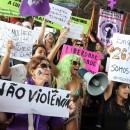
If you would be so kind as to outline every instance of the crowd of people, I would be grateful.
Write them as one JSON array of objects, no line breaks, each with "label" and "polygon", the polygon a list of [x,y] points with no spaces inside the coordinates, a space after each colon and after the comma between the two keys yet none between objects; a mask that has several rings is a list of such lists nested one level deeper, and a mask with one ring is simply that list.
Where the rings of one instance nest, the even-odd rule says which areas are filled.
[{"label": "crowd of people", "polygon": [[[60,56],[63,44],[74,46],[87,50],[101,54],[101,58],[98,62],[99,66],[99,71],[108,74],[105,72],[107,57],[109,57],[114,50],[113,45],[108,48],[104,47],[102,43],[100,43],[96,37],[96,32],[91,32],[89,36],[85,35],[81,35],[82,40],[72,39],[68,38],[66,28],[61,29],[57,36],[51,32],[44,36],[46,24],[47,20],[45,18],[41,24],[35,21],[30,16],[24,19],[0,16],[0,20],[28,28],[32,29],[36,26],[41,26],[41,30],[39,34],[39,37],[33,46],[32,53],[32,57],[28,63],[18,62],[16,65],[15,60],[10,58],[11,51],[13,47],[13,41],[10,39],[6,39],[6,50],[5,55],[1,58],[0,69],[0,73],[1,79],[4,79],[20,83],[25,83],[37,86],[51,87],[57,89],[68,90],[70,91],[69,114],[69,118],[53,117],[34,114],[28,114],[10,113],[0,112],[0,129],[15,130],[80,130],[82,109],[82,105],[88,105],[91,99],[89,99],[90,95],[87,93],[86,86],[82,78],[78,75],[78,71],[80,67],[85,67],[85,64],[81,56],[74,54],[66,54],[60,61]],[[112,81],[108,81],[108,87],[102,95],[102,111],[101,130],[125,130],[129,129],[128,121],[130,117],[129,100],[129,84],[118,82]],[[11,60],[13,60],[14,65],[10,65]]]}]

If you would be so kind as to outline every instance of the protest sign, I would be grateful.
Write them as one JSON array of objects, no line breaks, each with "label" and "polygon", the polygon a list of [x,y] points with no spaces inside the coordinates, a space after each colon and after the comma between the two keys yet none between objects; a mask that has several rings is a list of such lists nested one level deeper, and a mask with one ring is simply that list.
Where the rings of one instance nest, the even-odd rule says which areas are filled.
[{"label": "protest sign", "polygon": [[111,43],[112,45],[111,40],[112,38],[114,33],[120,33],[122,31],[123,19],[124,19],[123,14],[118,13],[116,12],[112,12],[114,11],[101,9],[100,8],[99,15],[98,28],[97,33],[97,37],[101,43],[105,45],[105,46],[109,46]]},{"label": "protest sign", "polygon": [[[56,33],[56,29],[47,27],[45,27],[45,29],[44,36],[45,36],[50,32],[54,34]],[[38,32],[42,31],[41,30],[41,27],[34,27],[34,30]]]},{"label": "protest sign", "polygon": [[20,15],[25,16],[43,16],[48,14],[50,10],[49,4],[49,0],[23,0],[20,5]]},{"label": "protest sign", "polygon": [[[88,31],[89,26],[90,24],[90,20],[88,19],[86,19],[74,16],[71,16],[70,18],[70,22],[76,23],[83,26],[83,32],[85,35]],[[51,21],[47,21],[47,25],[56,29],[61,30],[62,29],[62,25],[55,23]],[[37,21],[42,23],[42,22],[44,19],[44,17],[40,17],[39,15],[39,17],[36,16],[32,18]]]},{"label": "protest sign", "polygon": [[0,31],[0,54],[4,56],[5,52],[5,43],[8,39],[12,39],[13,43],[13,48],[11,52],[11,58],[17,59],[19,60],[28,62],[29,60],[32,56],[31,53],[32,55],[32,47],[35,40],[38,39],[38,33],[34,31],[17,25],[4,22],[0,21],[0,26],[1,24]]},{"label": "protest sign", "polygon": [[[25,16],[21,16],[19,12],[19,8],[20,2],[16,0],[1,0],[0,3],[0,15],[4,16],[8,16],[21,17],[21,18]],[[90,20],[88,19],[82,18],[75,16],[71,16],[70,19],[70,21],[78,24],[83,26],[84,27],[83,31],[85,35],[88,31],[89,26],[90,24]],[[49,21],[48,20],[47,25],[56,29],[61,30],[62,27],[63,26],[57,23],[51,22],[53,21]],[[37,21],[42,23],[42,22],[44,18],[43,16],[36,16],[32,18]]]},{"label": "protest sign", "polygon": [[85,68],[89,71],[93,73],[94,73],[98,72],[99,64],[98,65],[98,60],[102,59],[101,58],[101,55],[98,53],[89,51],[79,48],[75,46],[71,46],[64,44],[62,50],[60,58],[61,60],[63,56],[67,54],[76,54],[82,57],[83,59],[85,64]]},{"label": "protest sign", "polygon": [[31,85],[18,83],[4,80],[0,80],[0,110],[1,112],[18,113],[30,114],[31,113],[43,115],[48,116],[65,117],[69,117],[69,111],[68,107],[70,96],[70,91],[57,89],[45,87]]},{"label": "protest sign", "polygon": [[65,26],[69,28],[68,34],[67,32],[67,37],[70,38],[81,40],[83,39],[79,36],[83,33],[83,26],[81,25],[79,25],[75,23],[69,22],[71,23],[67,26]]},{"label": "protest sign", "polygon": [[82,18],[75,16],[71,16],[70,19],[70,21],[78,24],[83,26],[83,32],[85,35],[88,31],[90,23],[90,21],[91,20]]},{"label": "protest sign", "polygon": [[70,18],[72,11],[63,7],[56,5],[50,3],[50,9],[51,7],[49,14],[45,15],[45,17],[46,19],[59,24],[63,26],[64,24],[64,26],[67,25],[67,24],[70,19]]},{"label": "protest sign", "polygon": [[105,72],[108,72],[109,68],[110,61],[110,57],[107,57],[106,65]]},{"label": "protest sign", "polygon": [[111,54],[110,61],[109,69],[108,74],[108,78],[111,80],[120,82],[129,83],[130,85],[130,35],[119,34],[115,33],[117,34],[114,34],[112,42],[113,42],[113,45],[115,49],[114,49],[115,51]]}]

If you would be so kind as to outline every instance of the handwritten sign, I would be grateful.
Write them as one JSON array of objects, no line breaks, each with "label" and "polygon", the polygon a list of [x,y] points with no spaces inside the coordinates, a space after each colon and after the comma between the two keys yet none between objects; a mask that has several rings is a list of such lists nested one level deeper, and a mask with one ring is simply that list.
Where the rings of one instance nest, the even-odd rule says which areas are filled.
[{"label": "handwritten sign", "polygon": [[97,53],[89,51],[79,48],[75,46],[71,46],[64,44],[62,50],[60,58],[61,59],[64,55],[69,54],[76,54],[82,57],[85,63],[85,68],[89,71],[93,73],[94,73],[98,72],[99,64],[98,65],[98,60],[102,59],[101,58],[101,55]]},{"label": "handwritten sign", "polygon": [[[45,36],[50,32],[52,32],[54,35],[56,33],[56,29],[47,27],[45,29],[44,36]],[[34,30],[38,32],[39,33],[41,31],[41,27],[34,27]]]},{"label": "handwritten sign", "polygon": [[11,54],[11,58],[18,59],[19,61],[19,57],[22,61],[27,61],[32,57],[31,52],[32,54],[32,50],[33,42],[38,38],[38,34],[32,30],[22,27],[17,25],[4,22],[0,21],[1,28],[0,33],[0,43],[1,41],[0,48],[0,54],[3,55],[5,54],[5,43],[8,39],[12,39],[13,41],[13,48]]},{"label": "handwritten sign", "polygon": [[70,91],[63,90],[50,88],[38,86],[30,85],[26,84],[22,84],[14,82],[2,80],[0,80],[0,110],[1,112],[20,113],[28,114],[31,113],[43,115],[48,116],[65,117],[69,117],[69,112],[68,107],[70,96]]},{"label": "handwritten sign", "polygon": [[70,22],[70,23],[67,27],[70,29],[68,33],[67,32],[67,37],[70,38],[81,40],[83,39],[79,36],[83,33],[83,27],[84,26],[80,25]]},{"label": "handwritten sign", "polygon": [[119,34],[115,33],[117,34],[114,34],[113,39],[113,45],[115,49],[115,50],[111,55],[110,60],[110,64],[109,68],[108,77],[110,80],[121,82],[128,83],[130,84],[130,35]]},{"label": "handwritten sign", "polygon": [[[0,15],[5,16],[11,16],[25,18],[22,16],[20,16],[19,10],[20,2],[16,0],[1,0],[0,3]],[[84,30],[83,28],[83,31],[85,35],[88,31],[89,26],[90,24],[90,20],[88,19],[82,18],[75,16],[71,16],[70,19],[70,21],[78,24],[83,26]],[[63,26],[57,23],[51,22],[53,21],[48,21],[47,24],[48,26],[53,27],[56,29],[60,30],[62,27]],[[44,18],[43,16],[37,16],[32,18],[37,21],[42,23],[42,22]]]},{"label": "handwritten sign", "polygon": [[90,21],[91,20],[82,18],[75,16],[71,16],[70,19],[70,21],[83,26],[83,32],[85,35],[88,31],[90,23]]},{"label": "handwritten sign", "polygon": [[50,8],[51,8],[49,13],[46,15],[45,16],[46,19],[59,24],[62,25],[67,25],[67,24],[70,19],[70,18],[72,11],[63,7],[56,5],[50,3]]}]

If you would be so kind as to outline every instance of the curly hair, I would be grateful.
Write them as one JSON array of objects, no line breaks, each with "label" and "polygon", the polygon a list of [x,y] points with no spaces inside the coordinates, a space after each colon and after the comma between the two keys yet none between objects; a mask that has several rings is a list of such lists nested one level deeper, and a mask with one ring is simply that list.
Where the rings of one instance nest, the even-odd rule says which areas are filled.
[{"label": "curly hair", "polygon": [[59,76],[58,77],[60,82],[60,86],[63,86],[64,85],[71,80],[72,76],[71,75],[72,61],[77,60],[80,62],[82,68],[83,66],[84,68],[84,62],[82,58],[82,57],[79,56],[75,54],[66,54],[57,65],[57,69],[59,70]]}]

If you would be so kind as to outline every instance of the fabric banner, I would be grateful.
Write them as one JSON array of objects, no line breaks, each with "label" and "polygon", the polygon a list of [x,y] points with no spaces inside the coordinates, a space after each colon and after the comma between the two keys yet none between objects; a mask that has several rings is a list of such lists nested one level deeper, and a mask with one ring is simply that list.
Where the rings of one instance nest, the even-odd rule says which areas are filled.
[{"label": "fabric banner", "polygon": [[49,4],[49,0],[22,0],[20,7],[20,15],[27,16],[43,16],[48,14],[50,10]]},{"label": "fabric banner", "polygon": [[122,30],[124,15],[116,12],[114,12],[110,10],[108,10],[100,9],[99,12],[98,28],[97,33],[97,37],[102,44],[106,46],[110,46],[108,45],[112,44],[111,40],[113,36],[114,33],[120,33]]},{"label": "fabric banner", "polygon": [[130,35],[127,35],[115,33],[112,40],[114,48],[114,50],[111,55],[110,60],[108,75],[109,80],[120,82],[126,83],[130,84]]},{"label": "fabric banner", "polygon": [[70,91],[65,90],[57,89],[46,87],[36,86],[27,84],[23,84],[10,81],[2,80],[0,80],[0,112],[18,113],[25,114],[29,114],[33,113],[34,114],[38,114],[46,116],[65,117],[69,117],[69,111],[68,107],[70,98]]},{"label": "fabric banner", "polygon": [[20,1],[18,0],[0,0],[0,7],[4,9],[8,9],[14,11],[19,12]]}]

